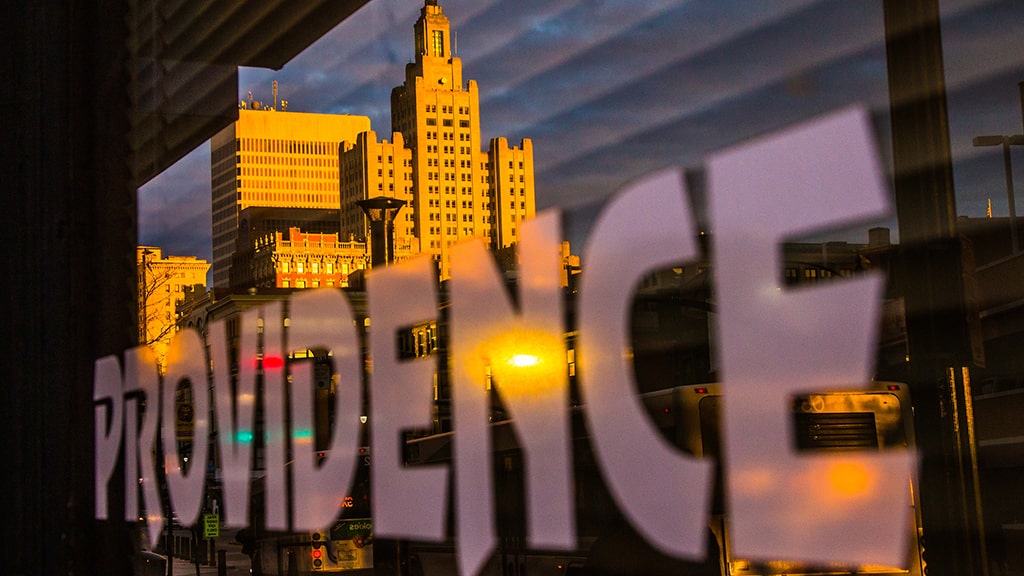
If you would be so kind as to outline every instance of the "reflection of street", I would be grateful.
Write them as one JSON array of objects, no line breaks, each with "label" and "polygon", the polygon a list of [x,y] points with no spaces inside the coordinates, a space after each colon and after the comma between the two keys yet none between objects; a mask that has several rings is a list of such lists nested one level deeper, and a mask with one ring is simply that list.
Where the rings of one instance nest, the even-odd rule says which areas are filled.
[{"label": "reflection of street", "polygon": [[[205,540],[206,544],[196,547],[190,546],[185,543],[190,533],[183,529],[175,529],[175,536],[179,542],[173,565],[173,575],[180,576],[198,575],[203,576],[217,576],[246,575],[250,574],[251,562],[249,556],[242,553],[242,545],[235,540],[236,530],[228,530],[222,529],[218,538]],[[195,560],[195,555],[199,556],[198,572]],[[210,555],[211,547],[210,542],[214,553]]]}]

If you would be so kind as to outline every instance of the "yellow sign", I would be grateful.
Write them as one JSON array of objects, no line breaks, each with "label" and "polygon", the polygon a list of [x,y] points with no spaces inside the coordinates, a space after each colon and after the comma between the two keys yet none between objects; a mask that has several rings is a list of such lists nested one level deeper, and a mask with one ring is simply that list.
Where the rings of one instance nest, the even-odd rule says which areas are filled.
[{"label": "yellow sign", "polygon": [[204,538],[214,538],[219,537],[219,514],[203,514],[203,526],[204,530],[203,535]]}]

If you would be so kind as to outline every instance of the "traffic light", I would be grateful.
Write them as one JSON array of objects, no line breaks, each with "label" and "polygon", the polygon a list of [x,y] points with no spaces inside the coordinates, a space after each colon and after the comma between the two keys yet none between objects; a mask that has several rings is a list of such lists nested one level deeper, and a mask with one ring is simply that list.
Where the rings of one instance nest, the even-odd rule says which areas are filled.
[{"label": "traffic light", "polygon": [[311,566],[313,571],[320,571],[324,570],[326,538],[322,532],[317,531],[312,534],[311,539]]}]

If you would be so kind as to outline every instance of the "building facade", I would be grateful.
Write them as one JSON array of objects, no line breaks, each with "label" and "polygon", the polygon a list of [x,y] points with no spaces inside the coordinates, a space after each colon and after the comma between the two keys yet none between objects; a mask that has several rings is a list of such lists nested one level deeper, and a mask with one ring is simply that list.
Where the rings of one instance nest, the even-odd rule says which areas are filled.
[{"label": "building facade", "polygon": [[349,275],[369,267],[366,243],[353,241],[341,242],[336,234],[305,233],[294,227],[285,232],[271,232],[254,240],[253,257],[250,267],[253,276],[245,284],[252,287],[291,288],[349,287]]},{"label": "building facade", "polygon": [[246,293],[248,289],[278,286],[277,279],[272,273],[268,276],[266,257],[268,246],[275,246],[275,233],[281,233],[287,242],[290,229],[301,230],[303,234],[338,238],[339,224],[339,211],[320,208],[249,207],[239,211],[239,225],[234,250],[231,256],[228,290],[233,293]]},{"label": "building facade", "polygon": [[231,260],[240,223],[239,212],[249,206],[327,209],[337,210],[340,204],[338,158],[339,144],[344,141],[355,141],[357,135],[370,129],[369,117],[359,116],[276,111],[272,108],[253,110],[240,108],[238,120],[214,136],[211,141],[211,181],[213,264],[213,284],[218,287],[228,287]]},{"label": "building facade", "polygon": [[376,132],[368,131],[358,135],[354,140],[342,142],[339,156],[341,201],[340,232],[342,238],[365,240],[370,237],[370,223],[357,201],[380,197],[392,198],[404,201],[405,205],[396,216],[393,241],[396,251],[418,252],[420,246],[414,218],[414,188],[412,166],[413,153],[405,144],[402,133],[394,133],[391,142],[377,139]]},{"label": "building facade", "polygon": [[152,246],[137,246],[136,253],[138,293],[138,311],[139,343],[150,345],[162,365],[172,336],[176,333],[178,306],[185,298],[186,293],[199,287],[205,290],[207,273],[211,267],[207,261],[191,256],[164,256],[161,248]]}]

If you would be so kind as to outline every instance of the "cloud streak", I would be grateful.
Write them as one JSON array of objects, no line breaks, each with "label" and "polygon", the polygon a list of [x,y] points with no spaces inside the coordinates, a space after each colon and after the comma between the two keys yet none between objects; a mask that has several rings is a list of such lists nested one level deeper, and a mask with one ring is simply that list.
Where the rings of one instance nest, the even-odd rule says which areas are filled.
[{"label": "cloud streak", "polygon": [[[888,96],[881,0],[852,3],[839,0],[797,0],[785,3],[659,1],[636,4],[598,0],[525,0],[521,2],[453,0],[440,2],[452,24],[466,79],[478,80],[481,92],[481,119],[484,137],[533,138],[535,150],[538,207],[560,206],[586,213],[626,182],[668,165],[698,168],[706,153],[854,101],[871,108],[883,148],[887,152]],[[973,148],[969,140],[977,134],[1021,132],[1021,112],[1016,83],[1024,78],[1024,36],[1019,33],[1024,4],[1013,0],[958,0],[943,3],[943,31],[954,169],[961,212],[983,216],[986,197],[998,196],[1002,170],[988,161],[999,151]],[[371,2],[278,71],[247,69],[240,70],[240,99],[251,90],[257,100],[270,101],[271,81],[279,81],[279,98],[289,100],[289,110],[367,115],[378,134],[390,134],[390,90],[404,81],[404,65],[413,59],[413,25],[423,4],[418,0],[378,0]],[[209,148],[189,155],[140,191],[140,232],[143,241],[164,244],[169,253],[193,249],[201,256],[209,254]]]}]

